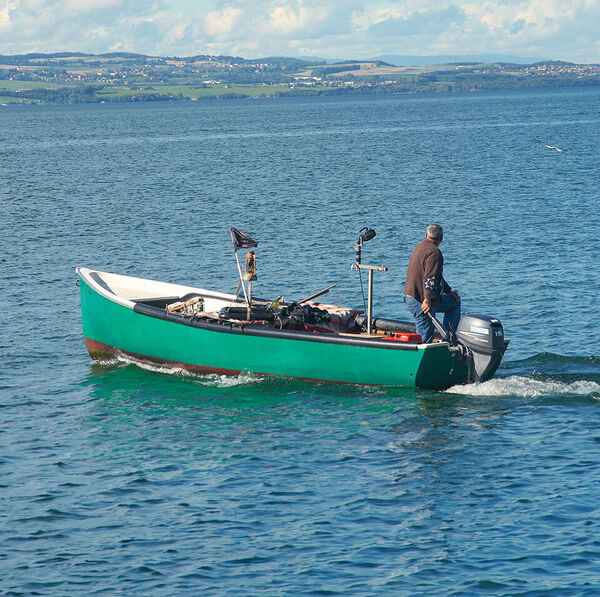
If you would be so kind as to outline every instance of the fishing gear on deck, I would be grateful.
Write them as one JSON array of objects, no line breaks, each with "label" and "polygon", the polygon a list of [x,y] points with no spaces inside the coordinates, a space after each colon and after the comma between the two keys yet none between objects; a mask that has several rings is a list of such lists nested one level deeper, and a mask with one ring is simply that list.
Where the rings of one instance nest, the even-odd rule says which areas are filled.
[{"label": "fishing gear on deck", "polygon": [[310,301],[326,293],[331,289],[339,285],[342,282],[338,282],[333,284],[332,284],[322,290],[310,295],[310,296],[299,301],[297,302],[300,304]]},{"label": "fishing gear on deck", "polygon": [[177,313],[194,316],[198,315],[204,310],[204,298],[197,296],[185,301],[179,301],[168,304],[165,307],[167,312]]},{"label": "fishing gear on deck", "polygon": [[306,326],[320,326],[327,327],[331,320],[331,315],[327,310],[309,305],[294,302],[280,308],[279,309],[275,318],[275,322],[280,328],[297,329],[302,329]]}]

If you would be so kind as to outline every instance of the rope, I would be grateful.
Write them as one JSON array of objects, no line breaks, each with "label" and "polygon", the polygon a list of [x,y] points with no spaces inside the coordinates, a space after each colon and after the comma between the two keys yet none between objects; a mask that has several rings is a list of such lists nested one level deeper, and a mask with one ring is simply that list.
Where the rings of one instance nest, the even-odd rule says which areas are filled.
[{"label": "rope", "polygon": [[261,294],[263,298],[266,297],[265,293],[259,280],[257,278],[256,282],[259,287]]}]

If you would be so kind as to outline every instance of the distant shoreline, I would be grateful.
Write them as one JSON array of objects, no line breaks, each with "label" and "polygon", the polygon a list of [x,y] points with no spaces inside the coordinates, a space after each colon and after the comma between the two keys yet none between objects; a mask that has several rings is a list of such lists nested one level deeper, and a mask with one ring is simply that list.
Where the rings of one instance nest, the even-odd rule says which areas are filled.
[{"label": "distant shoreline", "polygon": [[166,58],[129,54],[94,55],[63,53],[0,56],[0,104],[61,104],[184,101],[198,101],[216,99],[266,99],[282,97],[301,97],[472,92],[517,89],[537,89],[600,86],[600,65],[583,65],[554,61],[529,64],[483,63],[460,63],[419,66],[396,66],[380,61],[363,62],[347,61],[333,64],[286,58],[269,58],[256,61],[224,56],[199,56],[188,58]]},{"label": "distant shoreline", "polygon": [[101,97],[85,95],[79,97],[70,89],[60,90],[57,96],[49,97],[44,94],[34,94],[39,97],[31,97],[27,93],[4,96],[0,90],[0,107],[6,107],[22,105],[58,105],[105,104],[117,105],[127,103],[155,103],[159,102],[178,103],[187,103],[238,100],[261,100],[266,101],[280,99],[354,97],[381,97],[423,95],[439,96],[461,94],[474,94],[498,91],[524,91],[595,88],[600,86],[599,82],[595,83],[580,84],[567,83],[560,85],[549,85],[502,87],[489,87],[481,88],[440,90],[432,89],[424,89],[405,91],[386,90],[385,92],[359,89],[336,91],[327,90],[302,92],[294,91],[269,94],[256,94],[230,93],[207,95],[195,98],[182,95],[175,96],[164,94],[143,94],[119,97],[118,99],[105,99]]}]

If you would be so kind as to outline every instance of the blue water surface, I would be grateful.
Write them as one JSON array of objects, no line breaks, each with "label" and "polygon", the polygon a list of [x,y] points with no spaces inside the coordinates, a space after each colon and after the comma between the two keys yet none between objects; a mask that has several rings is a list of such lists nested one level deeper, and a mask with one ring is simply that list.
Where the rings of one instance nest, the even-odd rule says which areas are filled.
[{"label": "blue water surface", "polygon": [[[599,88],[426,96],[357,97],[75,106],[15,106],[0,108],[0,288],[0,595],[465,595],[590,596],[600,594],[600,435],[599,276],[598,263],[600,92]],[[92,363],[83,342],[74,267],[81,266],[233,292],[237,275],[228,226],[247,228],[256,240],[261,294],[299,299],[340,280],[326,301],[361,307],[360,282],[351,267],[358,230],[368,224],[378,233],[363,249],[363,262],[390,267],[375,276],[375,311],[378,316],[409,318],[400,297],[409,253],[432,221],[444,225],[445,278],[462,294],[464,312],[492,314],[501,320],[512,343],[495,380],[438,392],[313,384],[273,378],[176,375],[126,362]]]}]

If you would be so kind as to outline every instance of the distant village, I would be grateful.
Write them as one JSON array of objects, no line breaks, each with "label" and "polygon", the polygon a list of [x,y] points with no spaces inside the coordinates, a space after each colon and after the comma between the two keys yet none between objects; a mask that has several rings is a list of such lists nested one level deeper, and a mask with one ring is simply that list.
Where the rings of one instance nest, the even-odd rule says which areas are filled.
[{"label": "distant village", "polygon": [[172,100],[199,99],[342,93],[396,93],[478,91],[501,88],[600,85],[600,64],[587,65],[553,61],[525,65],[501,63],[488,64],[462,63],[421,66],[398,66],[379,61],[345,61],[332,64],[280,57],[251,60],[232,56],[156,57],[123,53],[95,55],[62,53],[0,56],[0,103],[91,102]]}]

